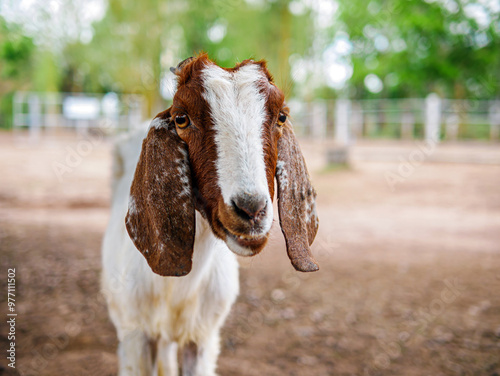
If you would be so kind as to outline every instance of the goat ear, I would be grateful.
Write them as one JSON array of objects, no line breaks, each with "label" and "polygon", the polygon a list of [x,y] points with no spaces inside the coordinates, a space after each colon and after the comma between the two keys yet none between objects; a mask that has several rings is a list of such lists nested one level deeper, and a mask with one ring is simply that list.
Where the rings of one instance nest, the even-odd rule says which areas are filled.
[{"label": "goat ear", "polygon": [[151,124],[147,137],[143,140],[142,149],[131,187],[128,211],[126,218],[126,228],[134,244],[146,259],[153,272],[163,276],[182,276],[187,274],[191,271],[195,229],[195,210],[187,146],[176,133],[175,126],[171,120],[170,109],[156,116]]},{"label": "goat ear", "polygon": [[177,66],[178,67],[170,67],[170,71],[175,74],[178,75],[179,75],[183,68],[185,66],[192,61],[196,59],[195,57],[190,57],[180,62]]},{"label": "goat ear", "polygon": [[313,257],[310,248],[318,229],[318,220],[315,201],[316,193],[311,183],[304,158],[289,122],[287,121],[283,127],[283,133],[278,142],[278,159],[276,171],[276,177],[278,189],[278,206],[281,229],[285,239],[288,255],[294,268],[299,271],[306,272],[318,271],[319,267]]}]

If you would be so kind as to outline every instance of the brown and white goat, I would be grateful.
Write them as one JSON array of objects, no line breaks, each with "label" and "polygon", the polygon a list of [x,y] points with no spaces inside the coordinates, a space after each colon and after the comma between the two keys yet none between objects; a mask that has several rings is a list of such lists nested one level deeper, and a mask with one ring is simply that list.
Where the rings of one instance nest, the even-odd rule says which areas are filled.
[{"label": "brown and white goat", "polygon": [[119,375],[178,375],[177,350],[182,349],[182,375],[214,375],[219,348],[219,331],[239,291],[237,255],[254,256],[266,246],[273,220],[273,200],[276,178],[280,225],[285,238],[289,258],[297,270],[307,272],[319,269],[309,249],[317,231],[318,221],[315,208],[315,192],[311,185],[304,160],[292,130],[283,94],[274,84],[264,62],[245,61],[230,69],[219,67],[204,54],[184,61],[174,70],[178,83],[172,106],[154,118],[140,149],[142,134],[130,136],[117,145],[115,157],[121,167],[114,185],[111,219],[103,241],[103,290],[107,298],[110,315],[119,335]]}]

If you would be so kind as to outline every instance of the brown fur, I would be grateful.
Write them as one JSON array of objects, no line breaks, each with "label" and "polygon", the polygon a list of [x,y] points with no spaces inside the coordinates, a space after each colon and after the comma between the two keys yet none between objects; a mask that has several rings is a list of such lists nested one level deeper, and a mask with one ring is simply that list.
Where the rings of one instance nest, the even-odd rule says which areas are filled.
[{"label": "brown fur", "polygon": [[[136,199],[137,213],[127,213],[127,229],[136,246],[143,254],[154,272],[163,275],[185,275],[190,271],[194,239],[194,212],[195,208],[208,220],[215,235],[224,240],[229,236],[245,235],[259,230],[260,223],[258,219],[244,220],[235,213],[234,209],[224,204],[217,180],[216,164],[217,154],[213,124],[208,106],[203,96],[202,69],[212,63],[205,53],[195,58],[186,59],[173,70],[178,75],[178,88],[171,107],[157,116],[165,121],[165,128],[151,129],[143,144],[143,148],[131,189],[131,196]],[[233,72],[248,64],[258,64],[265,77],[258,82],[261,92],[267,99],[267,117],[263,127],[263,142],[266,171],[270,197],[274,196],[274,179],[278,178],[278,191],[280,222],[287,246],[288,254],[295,268],[302,271],[312,271],[318,269],[309,249],[317,230],[317,220],[311,222],[311,213],[307,213],[306,202],[311,212],[315,196],[299,146],[288,122],[283,126],[276,124],[280,112],[289,113],[284,104],[284,95],[275,85],[264,61],[246,60],[232,68],[225,68],[228,72]],[[182,192],[174,161],[182,157],[178,148],[185,148],[188,152],[189,179],[192,191],[191,198],[174,198]],[[246,245],[255,255],[262,250],[268,240],[266,235],[260,239],[248,241]],[[284,162],[284,170],[292,184],[285,185],[275,173],[278,160]],[[188,115],[192,124],[184,129],[175,126],[174,120],[177,115]],[[155,176],[164,176],[163,181],[156,181]]]},{"label": "brown fur", "polygon": [[189,162],[185,157],[182,150],[186,150],[186,145],[177,135],[170,119],[169,112],[165,111],[156,117],[162,119],[164,127],[150,129],[147,136],[143,142],[141,155],[137,165],[130,193],[133,204],[129,204],[129,210],[126,217],[126,228],[133,242],[145,257],[149,265],[155,273],[165,276],[169,275],[180,276],[188,274],[192,266],[191,260],[193,251],[195,228],[195,209],[193,197],[190,190],[188,195],[183,193],[187,187],[181,183],[177,172],[178,168],[184,170],[189,185],[191,187]]},{"label": "brown fur", "polygon": [[305,162],[290,124],[286,123],[283,130],[283,135],[278,142],[279,160],[284,165],[277,170],[278,193],[278,205],[281,227],[286,243],[288,255],[293,265],[297,270],[305,272],[315,271],[319,268],[312,255],[309,247],[312,243],[318,230],[318,224],[315,206],[316,193],[310,182]]}]

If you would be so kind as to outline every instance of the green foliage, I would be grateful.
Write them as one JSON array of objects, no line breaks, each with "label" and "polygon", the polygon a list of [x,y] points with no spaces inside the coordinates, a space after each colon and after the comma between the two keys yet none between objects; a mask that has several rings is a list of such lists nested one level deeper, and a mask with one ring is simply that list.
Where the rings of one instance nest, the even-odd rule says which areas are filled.
[{"label": "green foliage", "polygon": [[28,69],[30,67],[31,59],[34,49],[34,45],[32,39],[22,34],[22,29],[17,25],[7,25],[3,18],[0,17],[0,74],[3,79],[16,79],[22,76]]},{"label": "green foliage", "polygon": [[[433,91],[445,97],[459,98],[470,97],[490,98],[500,95],[500,82],[498,72],[500,72],[500,37],[498,27],[498,14],[490,12],[491,20],[489,26],[480,25],[473,19],[466,16],[461,2],[450,2],[457,7],[447,11],[441,2],[427,2],[419,0],[399,0],[395,1],[371,0],[368,5],[362,0],[351,0],[342,4],[340,17],[354,45],[352,60],[354,71],[351,79],[352,97],[363,98],[376,96],[387,97],[399,97],[424,96]],[[374,73],[384,81],[384,92],[375,95],[369,92],[364,85],[366,74]],[[388,43],[387,48],[376,48],[377,37],[381,44]]]},{"label": "green foliage", "polygon": [[[5,95],[16,90],[137,93],[144,95],[147,101],[148,117],[165,106],[161,84],[169,68],[186,58],[204,50],[222,66],[231,66],[247,58],[266,59],[278,85],[290,96],[307,96],[307,99],[345,97],[359,98],[388,97],[422,97],[433,91],[450,98],[494,98],[500,96],[500,22],[498,13],[488,9],[486,4],[453,0],[447,2],[427,0],[342,0],[332,18],[331,26],[318,25],[319,2],[300,0],[187,0],[108,0],[105,16],[92,25],[93,39],[62,35],[59,39],[54,35],[27,35],[22,26],[9,24],[0,16],[0,94],[3,98],[2,113],[8,108]],[[352,76],[344,89],[338,90],[328,86],[320,67],[298,67],[308,72],[300,86],[292,79],[290,61],[318,62],[324,60],[323,51],[334,43],[340,32],[351,46],[351,51],[342,57],[344,64],[352,65]],[[375,94],[366,89],[365,80],[370,73],[382,79],[384,90]],[[486,23],[470,15],[470,5],[484,8],[489,19]],[[65,8],[70,20],[79,18],[80,7],[74,1]],[[53,18],[42,18],[38,22],[54,22]],[[298,4],[302,7],[301,11],[290,12]]]},{"label": "green foliage", "polygon": [[490,140],[490,124],[461,124],[459,127],[458,138],[460,139],[469,140],[473,139],[474,140]]},{"label": "green foliage", "polygon": [[[185,2],[150,0],[139,2],[132,0],[110,0],[107,15],[94,26],[95,35],[89,45],[78,43],[66,46],[64,53],[64,83],[68,90],[73,90],[75,86],[84,90],[130,92],[144,94],[148,101],[150,114],[164,106],[160,97],[160,80],[170,68],[185,58],[205,51],[222,66],[230,66],[247,58],[266,59],[272,72],[280,72],[276,79],[281,86],[292,88],[288,58],[293,53],[306,53],[312,42],[311,23],[309,15],[293,16],[288,9],[288,1],[263,2],[260,6],[251,5],[242,0],[196,0]],[[210,32],[218,28],[219,36],[210,38]]]},{"label": "green foliage", "polygon": [[12,91],[7,93],[3,93],[0,99],[0,129],[4,128],[8,129],[12,128],[12,100],[14,95]]},{"label": "green foliage", "polygon": [[56,58],[50,51],[40,51],[35,58],[36,64],[36,69],[33,70],[33,88],[35,91],[46,92],[55,92],[59,91],[60,87],[59,83],[60,79],[60,69],[57,63]]},{"label": "green foliage", "polygon": [[23,35],[22,28],[18,25],[9,24],[0,16],[0,128],[10,128],[12,125],[12,99],[14,91],[20,88],[25,87],[29,84],[31,77],[33,55],[35,50],[34,44],[31,38]]},{"label": "green foliage", "polygon": [[[307,54],[309,46],[313,43],[312,23],[309,15],[299,16],[292,15],[288,8],[289,1],[283,0],[264,2],[259,6],[252,6],[242,0],[220,2],[208,12],[203,0],[198,0],[196,7],[190,7],[183,28],[187,42],[185,50],[185,55],[191,55],[198,51],[206,51],[223,66],[232,66],[237,62],[248,58],[261,59],[267,59],[270,70],[276,74],[275,79],[280,86],[287,88],[291,86],[290,69],[288,61],[290,54]],[[220,41],[212,41],[208,36],[209,29],[215,25],[224,25],[226,32],[225,37]]]},{"label": "green foliage", "polygon": [[54,92],[61,90],[60,81],[60,68],[58,64],[58,57],[51,51],[37,48],[32,38],[25,35],[23,29],[20,25],[8,23],[0,16],[0,128],[10,128],[12,125],[12,100],[14,92],[20,90],[28,90],[44,92]]}]

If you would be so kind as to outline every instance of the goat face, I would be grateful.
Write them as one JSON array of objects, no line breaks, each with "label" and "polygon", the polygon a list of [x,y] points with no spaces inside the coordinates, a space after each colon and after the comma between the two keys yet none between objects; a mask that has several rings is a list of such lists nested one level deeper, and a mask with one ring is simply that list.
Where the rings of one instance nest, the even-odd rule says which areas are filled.
[{"label": "goat face", "polygon": [[286,116],[283,93],[270,82],[264,65],[247,61],[230,70],[223,69],[205,59],[199,59],[179,72],[179,84],[170,112],[180,138],[187,144],[194,178],[194,185],[198,191],[198,206],[209,221],[215,234],[226,241],[229,248],[239,255],[250,256],[259,252],[265,245],[273,220],[272,198],[274,193],[274,179],[277,160],[277,143],[280,133],[279,116]]},{"label": "goat face", "polygon": [[305,164],[287,118],[288,110],[284,103],[284,95],[274,84],[264,62],[245,61],[231,69],[220,68],[204,55],[183,61],[174,71],[178,77],[178,87],[171,107],[156,117],[145,140],[133,183],[126,222],[128,231],[137,248],[143,253],[154,272],[163,275],[185,275],[190,271],[194,240],[195,208],[207,219],[215,235],[225,241],[231,251],[239,255],[251,256],[260,252],[266,244],[273,220],[274,180],[278,182],[278,203],[281,225],[287,245],[288,254],[295,268],[302,271],[313,271],[318,269],[309,249],[317,230],[317,219],[315,209],[315,193],[310,183]]}]

